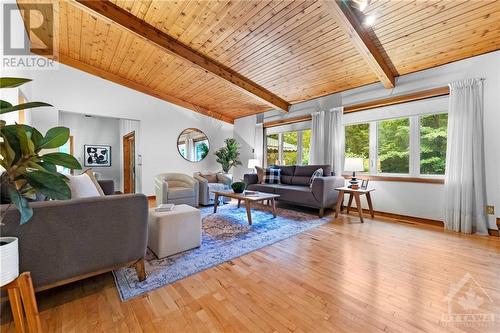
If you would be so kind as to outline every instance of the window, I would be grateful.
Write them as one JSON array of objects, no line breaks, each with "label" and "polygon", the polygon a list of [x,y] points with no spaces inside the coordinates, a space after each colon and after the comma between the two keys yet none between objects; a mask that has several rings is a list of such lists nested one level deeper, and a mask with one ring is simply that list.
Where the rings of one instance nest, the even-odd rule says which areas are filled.
[{"label": "window", "polygon": [[267,166],[274,165],[307,165],[309,161],[311,130],[309,129],[305,129],[303,130],[284,131],[279,133],[267,134],[266,137],[266,156],[265,160]]},{"label": "window", "polygon": [[309,129],[307,130],[303,130],[302,133],[302,161],[301,165],[308,165],[309,163],[310,146],[311,134],[311,130]]},{"label": "window", "polygon": [[[204,159],[207,155],[209,150],[208,141],[208,139],[203,139],[205,140],[195,141],[195,155],[196,161],[200,161]],[[185,151],[185,146],[184,149]]]},{"label": "window", "polygon": [[270,165],[279,164],[279,146],[280,148],[279,141],[279,134],[270,134],[272,135],[267,135],[266,140],[266,165]]},{"label": "window", "polygon": [[415,176],[435,176],[444,175],[446,159],[447,129],[447,121],[448,117],[446,113],[437,113],[439,114],[415,115],[410,117],[373,121],[345,126],[345,157],[360,157],[364,159],[365,171],[371,174],[387,174]]},{"label": "window", "polygon": [[409,158],[410,152],[410,137],[409,133],[410,129],[410,122],[409,118],[386,120],[378,122],[377,127],[377,135],[378,139],[377,150],[377,173],[388,173],[409,174],[410,162]]},{"label": "window", "polygon": [[447,126],[448,114],[434,114],[436,115],[420,116],[420,173],[428,175],[430,174],[443,175],[445,171],[447,140]]},{"label": "window", "polygon": [[354,157],[363,158],[364,164],[365,172],[369,172],[369,124],[368,123],[364,124],[360,124],[345,126],[345,157]]}]

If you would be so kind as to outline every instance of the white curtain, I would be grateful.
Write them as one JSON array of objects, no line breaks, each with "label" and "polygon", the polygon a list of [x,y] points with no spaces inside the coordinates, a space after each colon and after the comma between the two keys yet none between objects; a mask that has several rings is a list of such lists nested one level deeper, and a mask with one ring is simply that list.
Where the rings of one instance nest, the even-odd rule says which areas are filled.
[{"label": "white curtain", "polygon": [[310,159],[310,164],[327,164],[331,165],[335,175],[341,175],[342,173],[344,142],[343,121],[343,107],[338,107],[325,111],[316,112],[312,114],[311,140]]},{"label": "white curtain", "polygon": [[448,132],[445,180],[445,227],[450,230],[466,233],[488,234],[488,222],[486,212],[486,184],[484,158],[483,113],[483,84],[481,79],[467,79],[450,84],[450,93],[448,117]]}]

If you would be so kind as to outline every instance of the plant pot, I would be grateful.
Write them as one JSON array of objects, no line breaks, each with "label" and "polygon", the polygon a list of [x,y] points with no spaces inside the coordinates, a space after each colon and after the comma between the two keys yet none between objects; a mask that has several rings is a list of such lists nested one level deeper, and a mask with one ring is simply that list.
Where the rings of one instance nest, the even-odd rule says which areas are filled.
[{"label": "plant pot", "polygon": [[14,237],[0,237],[0,265],[1,269],[0,276],[0,286],[3,286],[9,283],[15,279],[19,276],[19,265],[18,242],[18,238]]}]

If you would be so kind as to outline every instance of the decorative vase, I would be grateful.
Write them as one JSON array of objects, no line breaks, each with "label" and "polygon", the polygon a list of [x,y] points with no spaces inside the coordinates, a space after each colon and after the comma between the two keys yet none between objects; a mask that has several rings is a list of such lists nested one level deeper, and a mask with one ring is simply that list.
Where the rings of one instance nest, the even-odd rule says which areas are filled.
[{"label": "decorative vase", "polygon": [[18,238],[14,237],[0,237],[0,266],[1,270],[0,275],[0,286],[3,286],[9,283],[15,279],[19,276],[19,263],[18,242]]}]

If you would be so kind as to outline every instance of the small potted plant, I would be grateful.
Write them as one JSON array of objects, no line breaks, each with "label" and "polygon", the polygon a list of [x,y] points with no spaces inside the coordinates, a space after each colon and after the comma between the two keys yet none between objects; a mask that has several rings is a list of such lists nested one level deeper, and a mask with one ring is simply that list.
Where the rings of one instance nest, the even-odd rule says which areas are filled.
[{"label": "small potted plant", "polygon": [[243,193],[246,187],[246,184],[244,182],[238,181],[240,182],[234,182],[231,186],[234,192],[237,193]]},{"label": "small potted plant", "polygon": [[[38,130],[30,126],[18,124],[6,125],[5,121],[0,120],[0,164],[2,172],[0,177],[1,187],[6,193],[10,201],[6,209],[2,209],[0,217],[0,225],[11,206],[14,205],[20,213],[20,225],[28,222],[33,215],[33,211],[29,204],[29,200],[38,193],[49,199],[62,200],[71,198],[71,193],[68,184],[68,178],[57,171],[56,165],[72,169],[81,169],[80,163],[71,155],[60,152],[40,153],[44,149],[55,149],[66,143],[69,138],[69,129],[65,127],[56,127],[49,130],[44,137]],[[14,237],[6,237],[0,236],[0,263],[2,270],[0,285],[4,285],[15,279],[19,275],[18,256],[18,239]],[[6,101],[0,100],[1,105],[0,114],[26,109],[52,105],[42,102],[31,102],[19,105],[12,105]],[[0,88],[11,88],[19,86],[32,80],[16,78],[0,78]]]},{"label": "small potted plant", "polygon": [[232,179],[232,175],[229,174],[230,169],[235,166],[242,165],[241,161],[239,159],[239,146],[237,142],[234,138],[227,138],[225,141],[225,146],[216,151],[215,154],[217,157],[217,162],[220,164],[225,175]]}]

